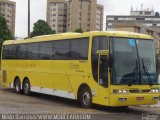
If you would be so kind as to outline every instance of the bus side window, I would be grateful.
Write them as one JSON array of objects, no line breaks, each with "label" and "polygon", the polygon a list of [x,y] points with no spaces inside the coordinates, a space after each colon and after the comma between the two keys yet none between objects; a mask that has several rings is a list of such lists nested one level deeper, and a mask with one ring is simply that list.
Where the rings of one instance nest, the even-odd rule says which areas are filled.
[{"label": "bus side window", "polygon": [[17,54],[17,59],[26,59],[26,52],[27,54],[26,50],[27,52],[27,48],[26,44],[20,44]]},{"label": "bus side window", "polygon": [[5,45],[7,46],[3,46],[3,59],[16,59],[16,54],[17,46],[19,45]]},{"label": "bus side window", "polygon": [[105,36],[96,36],[98,37],[94,37],[92,43],[92,59],[91,57],[92,61],[92,73],[95,81],[98,82],[98,61],[99,55],[97,54],[97,50],[107,50],[109,48],[108,45],[108,38]]}]

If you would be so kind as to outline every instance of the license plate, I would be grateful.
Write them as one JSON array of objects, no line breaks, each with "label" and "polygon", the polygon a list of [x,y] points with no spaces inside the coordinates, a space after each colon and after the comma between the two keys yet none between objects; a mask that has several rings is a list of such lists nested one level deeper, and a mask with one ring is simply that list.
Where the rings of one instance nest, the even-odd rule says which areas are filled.
[{"label": "license plate", "polygon": [[137,101],[144,100],[144,97],[137,97],[136,99]]}]

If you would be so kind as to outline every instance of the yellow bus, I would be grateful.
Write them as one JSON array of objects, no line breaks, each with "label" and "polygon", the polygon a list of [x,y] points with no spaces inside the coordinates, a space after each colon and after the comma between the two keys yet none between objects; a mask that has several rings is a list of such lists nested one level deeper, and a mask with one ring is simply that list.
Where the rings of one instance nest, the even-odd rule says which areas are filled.
[{"label": "yellow bus", "polygon": [[136,105],[155,104],[158,102],[159,96],[160,80],[158,82],[156,66],[154,40],[151,36],[135,33],[124,32],[116,31],[118,32],[106,31],[102,32],[94,31],[95,32],[75,33],[66,33],[53,35],[39,36],[24,40],[10,40],[3,43],[1,66],[2,74],[2,84],[7,87],[15,88],[17,93],[23,93],[29,96],[31,92],[35,92],[45,94],[57,96],[72,99],[79,100],[83,108],[89,108],[92,104],[96,104],[108,106],[127,106]]}]

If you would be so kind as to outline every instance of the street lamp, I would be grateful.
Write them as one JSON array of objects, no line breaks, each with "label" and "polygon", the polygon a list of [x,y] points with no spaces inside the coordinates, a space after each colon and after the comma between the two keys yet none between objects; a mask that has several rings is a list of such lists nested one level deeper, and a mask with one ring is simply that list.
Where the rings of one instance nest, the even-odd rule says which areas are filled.
[{"label": "street lamp", "polygon": [[28,0],[28,38],[30,38],[30,0]]}]

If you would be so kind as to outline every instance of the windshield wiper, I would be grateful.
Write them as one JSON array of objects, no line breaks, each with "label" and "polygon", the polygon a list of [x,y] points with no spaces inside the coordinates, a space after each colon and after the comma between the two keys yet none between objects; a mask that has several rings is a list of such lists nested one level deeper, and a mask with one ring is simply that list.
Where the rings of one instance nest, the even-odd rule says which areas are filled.
[{"label": "windshield wiper", "polygon": [[154,85],[152,84],[152,80],[148,71],[148,68],[145,66],[144,61],[142,58],[142,63],[143,69],[148,78],[148,79],[150,82],[150,86]]}]

